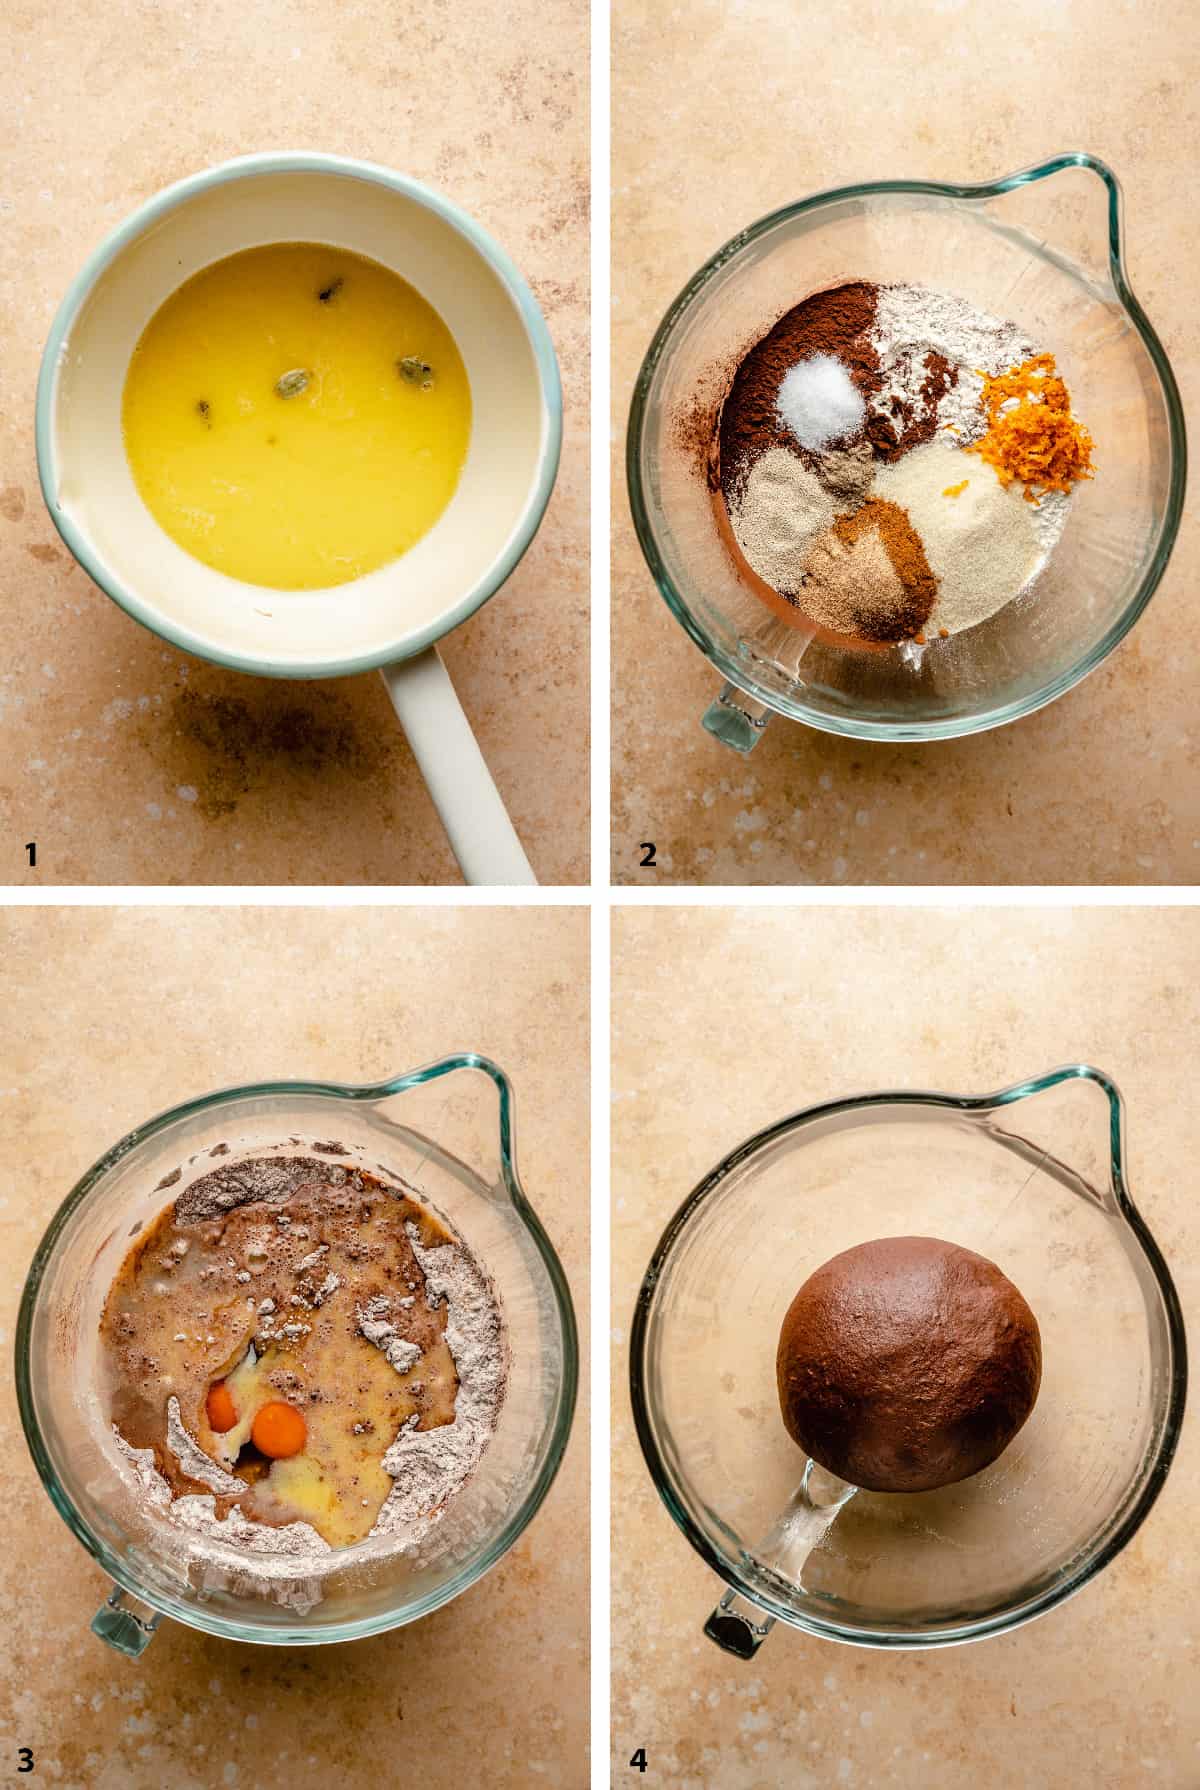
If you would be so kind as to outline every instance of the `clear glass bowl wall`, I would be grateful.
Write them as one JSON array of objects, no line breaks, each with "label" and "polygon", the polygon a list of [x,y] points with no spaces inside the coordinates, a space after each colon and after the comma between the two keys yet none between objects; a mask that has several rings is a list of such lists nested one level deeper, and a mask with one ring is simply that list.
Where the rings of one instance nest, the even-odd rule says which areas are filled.
[{"label": "clear glass bowl wall", "polygon": [[[463,1072],[443,1079],[447,1064],[376,1090],[290,1087],[221,1093],[153,1121],[109,1153],[74,1190],[41,1246],[30,1275],[18,1335],[18,1389],[28,1438],[48,1492],[79,1539],[118,1583],[168,1616],[235,1638],[284,1643],[340,1640],[409,1622],[458,1594],[495,1563],[530,1519],[558,1468],[569,1428],[578,1371],[570,1299],[555,1255],[518,1186],[505,1139],[497,1150],[496,1089],[488,1072],[462,1062],[448,1065]],[[192,1180],[215,1165],[204,1153],[220,1142],[233,1146],[221,1164],[277,1149],[290,1137],[340,1145],[326,1160],[362,1165],[401,1179],[459,1232],[493,1278],[503,1306],[512,1356],[510,1380],[497,1431],[473,1477],[412,1555],[382,1557],[382,1544],[370,1541],[332,1555],[320,1578],[320,1602],[303,1614],[238,1590],[239,1554],[229,1549],[227,1571],[199,1558],[178,1526],[140,1506],[119,1466],[97,1388],[97,1328],[102,1304],[137,1223],[147,1223]],[[184,1177],[165,1192],[157,1184],[179,1166]],[[506,1138],[508,1087],[501,1077],[500,1097]]]},{"label": "clear glass bowl wall", "polygon": [[[691,281],[660,326],[637,381],[629,427],[628,470],[633,516],[643,550],[669,608],[725,678],[768,708],[832,732],[867,738],[915,740],[975,732],[1030,712],[1069,688],[1103,659],[1141,613],[1165,567],[1182,508],[1186,440],[1177,390],[1163,351],[1125,281],[1120,259],[1118,188],[1108,169],[1086,157],[1069,156],[986,187],[956,188],[895,181],[819,195],[767,217],[727,244]],[[1055,352],[1078,415],[1096,438],[1097,477],[1078,486],[1062,540],[1034,592],[981,625],[916,655],[908,648],[861,654],[811,641],[773,616],[741,580],[717,534],[688,419],[713,412],[740,356],[785,310],[816,289],[854,278],[877,282],[909,281],[957,293],[982,310],[1019,322],[1034,342]]]}]

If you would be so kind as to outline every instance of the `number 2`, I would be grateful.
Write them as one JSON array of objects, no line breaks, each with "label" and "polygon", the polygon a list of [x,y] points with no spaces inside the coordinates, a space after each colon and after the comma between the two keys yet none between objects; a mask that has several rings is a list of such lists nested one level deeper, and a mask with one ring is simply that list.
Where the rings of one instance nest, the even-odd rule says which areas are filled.
[{"label": "number 2", "polygon": [[645,854],[641,859],[639,868],[656,867],[656,844],[652,842],[640,842],[639,849]]}]

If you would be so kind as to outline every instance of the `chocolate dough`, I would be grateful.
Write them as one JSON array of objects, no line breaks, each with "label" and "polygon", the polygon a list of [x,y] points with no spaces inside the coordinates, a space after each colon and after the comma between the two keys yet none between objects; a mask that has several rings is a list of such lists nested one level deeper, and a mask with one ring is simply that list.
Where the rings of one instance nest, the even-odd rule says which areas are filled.
[{"label": "chocolate dough", "polygon": [[1026,1422],[1036,1400],[1041,1378],[1041,1343],[1037,1320],[1018,1290],[994,1264],[968,1250],[930,1237],[876,1239],[834,1256],[805,1282],[787,1310],[780,1334],[776,1371],[783,1419],[791,1439],[822,1466],[860,1488],[884,1492],[917,1492],[957,1482],[981,1470],[998,1456]]}]

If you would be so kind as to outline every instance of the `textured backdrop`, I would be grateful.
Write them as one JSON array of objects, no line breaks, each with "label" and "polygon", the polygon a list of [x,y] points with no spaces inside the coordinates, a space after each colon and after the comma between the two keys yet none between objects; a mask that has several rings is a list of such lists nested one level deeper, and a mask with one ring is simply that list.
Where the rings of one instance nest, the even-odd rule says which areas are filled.
[{"label": "textured backdrop", "polygon": [[[0,846],[0,884],[426,884],[458,881],[457,867],[378,677],[307,683],[250,678],[186,658],[126,617],[75,567],[41,503],[33,444],[33,402],[40,353],[58,302],[87,255],[116,223],[171,181],[237,154],[297,147],[384,162],[441,188],[495,234],[528,276],[547,318],[562,365],[566,403],[563,467],[542,531],[507,587],[447,641],[444,656],[540,880],[568,884],[587,879],[587,685],[588,22],[586,0],[425,0],[417,7],[386,0],[220,0],[192,8],[140,0],[8,0],[0,33],[0,109],[7,121],[0,217],[7,252],[0,282],[0,808],[14,822]],[[38,841],[37,870],[29,873],[23,843]]]},{"label": "textured backdrop", "polygon": [[[1089,150],[1112,164],[1125,188],[1128,267],[1134,289],[1163,340],[1187,404],[1200,379],[1200,328],[1193,299],[1200,262],[1186,198],[1200,177],[1200,32],[1167,0],[989,4],[954,0],[913,7],[834,0],[818,9],[769,0],[614,1],[613,358],[616,444],[621,449],[631,385],[656,325],[685,280],[730,236],[771,209],[822,188],[901,175],[959,182],[992,179],[1062,150]],[[1194,726],[1200,647],[1194,586],[1200,563],[1194,515],[1185,518],[1168,572],[1144,617],[1103,667],[1065,698],[1018,724],[958,742],[896,748],[836,739],[776,718],[746,761],[701,732],[699,719],[721,682],[658,597],[633,538],[619,453],[614,466],[614,879],[620,882],[824,884],[1192,883],[1200,879],[1200,738]],[[638,841],[656,840],[658,871],[639,869]]]},{"label": "textured backdrop", "polygon": [[[586,1781],[588,1668],[587,1411],[582,1398],[564,1465],[542,1509],[514,1547],[483,1581],[424,1621],[368,1640],[310,1649],[240,1646],[165,1621],[140,1661],[122,1660],[88,1632],[110,1584],[53,1511],[26,1450],[13,1398],[12,1341],[21,1283],[46,1224],[79,1175],[129,1129],[162,1108],[217,1086],[274,1078],[376,1080],[461,1048],[491,1054],[514,1080],[522,1182],[563,1261],[586,1338],[588,1211],[588,923],[581,910],[175,909],[22,910],[0,919],[0,1101],[5,1155],[0,1194],[0,1616],[11,1639],[0,1662],[0,1780],[74,1790],[274,1790],[277,1785],[418,1786],[431,1790],[486,1783],[498,1790],[541,1784],[576,1790]],[[17,1746],[35,1751],[35,1774],[16,1777]]]}]

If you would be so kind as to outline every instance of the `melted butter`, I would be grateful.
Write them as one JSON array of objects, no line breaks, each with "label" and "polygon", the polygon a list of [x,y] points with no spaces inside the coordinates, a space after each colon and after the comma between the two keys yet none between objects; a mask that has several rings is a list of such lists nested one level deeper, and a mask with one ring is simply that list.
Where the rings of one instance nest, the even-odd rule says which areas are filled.
[{"label": "melted butter", "polygon": [[471,424],[470,384],[454,338],[434,308],[396,273],[366,258],[318,244],[260,245],[215,263],[186,282],[155,312],[133,352],[123,393],[125,451],[138,492],[159,524],[176,543],[211,567],[251,583],[287,590],[315,589],[351,581],[399,557],[428,532],[451,500],[466,456]]}]

